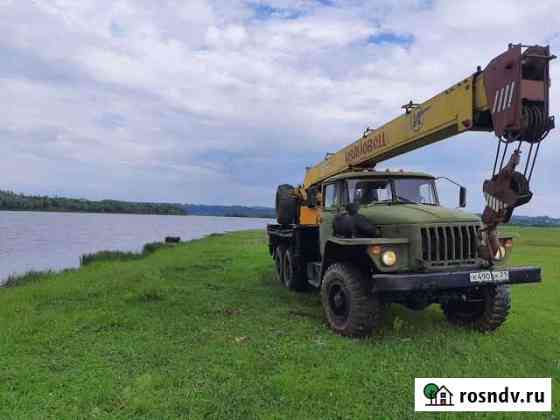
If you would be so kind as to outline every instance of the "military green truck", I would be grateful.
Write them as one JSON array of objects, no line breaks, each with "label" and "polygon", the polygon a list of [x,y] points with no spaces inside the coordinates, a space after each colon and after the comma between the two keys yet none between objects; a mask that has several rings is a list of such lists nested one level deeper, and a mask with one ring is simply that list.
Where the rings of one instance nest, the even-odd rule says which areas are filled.
[{"label": "military green truck", "polygon": [[[514,239],[506,235],[499,238],[500,245],[491,263],[479,255],[481,222],[480,216],[440,206],[434,177],[423,173],[362,171],[341,174],[328,179],[322,186],[321,220],[319,225],[294,224],[290,225],[274,224],[268,226],[269,250],[274,259],[276,278],[289,289],[301,291],[319,287],[327,322],[333,330],[343,335],[356,336],[368,335],[381,326],[384,311],[389,303],[400,303],[413,310],[421,310],[434,303],[440,304],[446,317],[452,324],[472,326],[482,331],[492,331],[504,322],[510,310],[510,284],[532,283],[541,281],[541,269],[536,267],[507,267]],[[461,206],[465,205],[465,190],[461,189]]]},{"label": "military green truck", "polygon": [[[267,226],[270,253],[274,260],[277,279],[290,289],[301,291],[318,287],[327,323],[337,333],[347,336],[367,336],[381,327],[383,314],[388,304],[397,303],[414,310],[421,310],[432,304],[440,304],[449,323],[476,328],[483,332],[496,330],[506,319],[511,307],[510,285],[541,282],[541,269],[537,267],[512,267],[508,265],[513,245],[513,237],[498,235],[498,225],[509,221],[515,208],[529,202],[533,195],[529,187],[541,142],[554,126],[554,119],[549,114],[549,61],[554,58],[547,47],[510,45],[507,51],[493,59],[483,71],[479,66],[475,73],[421,104],[411,101],[403,106],[403,114],[375,130],[366,129],[361,138],[307,170],[303,184],[297,187],[285,184],[278,187],[276,195],[277,224]],[[483,190],[486,206],[481,217],[456,209],[441,207],[434,176],[423,173],[396,171],[375,171],[376,164],[432,143],[455,136],[466,131],[493,131],[499,139],[491,177],[483,183]],[[466,188],[459,186],[459,208],[466,206]],[[521,146],[529,147],[524,166],[521,161]],[[507,160],[508,148],[513,145],[513,152]],[[466,158],[473,159],[474,152]]]}]

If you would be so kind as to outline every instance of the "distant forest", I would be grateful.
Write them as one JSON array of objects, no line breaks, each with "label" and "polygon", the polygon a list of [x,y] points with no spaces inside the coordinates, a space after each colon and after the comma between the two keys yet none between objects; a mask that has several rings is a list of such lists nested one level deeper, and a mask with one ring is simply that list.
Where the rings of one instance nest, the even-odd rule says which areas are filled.
[{"label": "distant forest", "polygon": [[275,209],[271,208],[263,207],[228,206],[210,205],[187,204],[181,205],[186,214],[193,215],[215,216],[236,217],[270,218],[272,219],[276,217]]},{"label": "distant forest", "polygon": [[[168,215],[190,215],[236,217],[267,218],[273,219],[276,217],[274,208],[262,207],[231,206],[213,205],[169,203],[132,202],[111,200],[94,201],[82,199],[28,195],[19,194],[12,192],[0,190],[0,210],[42,211],[109,213],[151,214]],[[560,226],[560,219],[546,216],[519,216],[513,215],[511,225],[549,227]]]},{"label": "distant forest", "polygon": [[82,199],[17,194],[13,192],[0,190],[0,210],[34,211],[70,212],[109,213],[151,214],[168,215],[196,215],[238,217],[275,218],[275,212],[273,208],[234,206],[221,206],[169,203],[131,202],[126,201],[110,200],[93,201]]},{"label": "distant forest", "polygon": [[512,216],[511,225],[525,226],[548,227],[560,226],[560,219],[546,216],[517,216]]},{"label": "distant forest", "polygon": [[129,202],[113,200],[89,201],[91,200],[60,197],[55,197],[28,195],[19,194],[7,191],[0,191],[0,210],[52,211],[69,212],[113,213],[151,214],[180,215],[185,214],[179,205],[163,203],[151,203]]}]

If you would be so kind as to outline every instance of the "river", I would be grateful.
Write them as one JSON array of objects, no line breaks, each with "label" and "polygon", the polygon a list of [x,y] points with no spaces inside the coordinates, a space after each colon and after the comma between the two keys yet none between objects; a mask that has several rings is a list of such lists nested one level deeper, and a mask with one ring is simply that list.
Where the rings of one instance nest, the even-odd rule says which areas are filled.
[{"label": "river", "polygon": [[180,236],[183,241],[202,237],[208,234],[250,229],[263,229],[270,220],[264,219],[222,217],[103,214],[27,212],[0,211],[0,283],[6,280],[9,275],[20,274],[30,271],[57,270],[78,267],[80,255],[104,250],[140,251],[145,243],[164,240],[165,236]]}]

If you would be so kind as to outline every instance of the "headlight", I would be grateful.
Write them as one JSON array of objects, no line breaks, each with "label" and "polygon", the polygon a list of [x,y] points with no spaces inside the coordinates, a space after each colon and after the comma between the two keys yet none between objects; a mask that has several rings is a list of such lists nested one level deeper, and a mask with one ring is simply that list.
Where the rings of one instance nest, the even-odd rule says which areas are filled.
[{"label": "headlight", "polygon": [[391,250],[386,251],[381,254],[381,259],[384,265],[388,266],[392,266],[396,264],[397,260],[397,256],[395,252]]},{"label": "headlight", "polygon": [[494,255],[494,260],[499,261],[503,260],[505,258],[506,254],[506,250],[504,246],[502,245],[500,245],[497,251],[495,257]]}]

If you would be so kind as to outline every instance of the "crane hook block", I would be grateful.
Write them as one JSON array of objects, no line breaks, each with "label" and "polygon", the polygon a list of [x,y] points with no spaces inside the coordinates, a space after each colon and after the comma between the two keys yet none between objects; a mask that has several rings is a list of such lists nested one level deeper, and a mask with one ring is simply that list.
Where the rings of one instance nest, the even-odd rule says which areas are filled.
[{"label": "crane hook block", "polygon": [[508,50],[492,60],[484,70],[484,81],[485,91],[490,109],[493,126],[496,136],[508,142],[520,141],[531,143],[540,142],[554,126],[554,120],[549,114],[549,90],[550,86],[549,69],[549,62],[556,57],[550,54],[549,46],[533,46],[527,47],[519,44],[509,46]]}]

